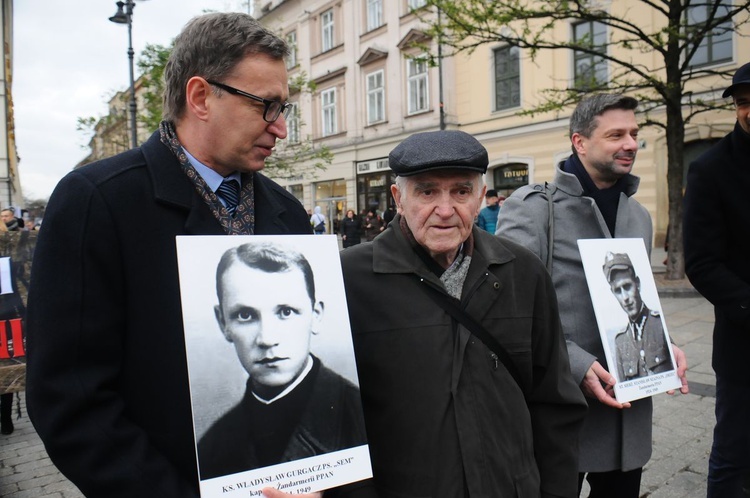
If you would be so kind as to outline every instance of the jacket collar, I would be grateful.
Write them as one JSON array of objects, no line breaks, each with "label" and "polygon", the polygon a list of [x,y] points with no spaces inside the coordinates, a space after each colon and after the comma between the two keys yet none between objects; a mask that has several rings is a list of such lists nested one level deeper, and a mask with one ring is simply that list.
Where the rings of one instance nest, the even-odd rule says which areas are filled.
[{"label": "jacket collar", "polygon": [[737,122],[731,135],[732,146],[737,152],[737,157],[746,157],[750,156],[750,135],[747,134]]},{"label": "jacket collar", "polygon": [[[561,161],[557,166],[555,170],[554,184],[553,189],[558,188],[569,195],[577,197],[583,196],[583,188],[575,175],[563,171],[562,167],[565,161]],[[623,191],[629,198],[635,194],[638,189],[640,178],[631,174],[629,174],[624,177],[625,183]]]},{"label": "jacket collar", "polygon": [[[185,229],[188,234],[224,234],[222,227],[196,192],[193,184],[183,171],[176,157],[161,141],[158,130],[140,147],[153,185],[153,194],[156,201],[188,212]],[[269,179],[258,173],[254,173],[255,209],[255,233],[284,233],[288,231],[280,218],[286,209],[273,194]],[[243,174],[243,182],[247,180]]]}]

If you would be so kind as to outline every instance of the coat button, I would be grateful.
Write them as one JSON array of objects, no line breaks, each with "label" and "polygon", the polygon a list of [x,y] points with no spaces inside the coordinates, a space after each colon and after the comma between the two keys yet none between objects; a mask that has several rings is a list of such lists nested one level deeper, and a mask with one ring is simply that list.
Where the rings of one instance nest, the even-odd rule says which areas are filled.
[{"label": "coat button", "polygon": [[499,282],[494,282],[493,285],[494,289],[496,289],[496,290],[500,288],[500,286]]}]

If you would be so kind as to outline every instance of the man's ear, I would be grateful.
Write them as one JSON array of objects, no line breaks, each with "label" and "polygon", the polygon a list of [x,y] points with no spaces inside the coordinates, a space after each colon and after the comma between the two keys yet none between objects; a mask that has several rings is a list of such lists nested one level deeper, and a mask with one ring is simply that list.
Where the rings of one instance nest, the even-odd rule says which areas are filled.
[{"label": "man's ear", "polygon": [[390,186],[392,195],[396,204],[397,210],[398,213],[402,213],[402,208],[400,198],[401,200],[401,194],[400,190],[396,184],[393,184]]},{"label": "man's ear", "polygon": [[321,301],[317,301],[313,306],[313,313],[311,330],[313,334],[317,335],[320,331],[324,314],[324,303]]},{"label": "man's ear", "polygon": [[209,97],[212,93],[211,85],[204,79],[198,76],[193,76],[188,81],[186,85],[186,110],[195,116],[200,120],[205,121],[208,119]]},{"label": "man's ear", "polygon": [[585,155],[585,146],[583,142],[585,137],[579,133],[573,133],[571,137],[571,142],[578,155]]},{"label": "man's ear", "polygon": [[220,329],[226,340],[231,343],[233,341],[230,336],[226,331],[225,322],[222,310],[220,304],[214,306],[214,310],[216,319]]}]

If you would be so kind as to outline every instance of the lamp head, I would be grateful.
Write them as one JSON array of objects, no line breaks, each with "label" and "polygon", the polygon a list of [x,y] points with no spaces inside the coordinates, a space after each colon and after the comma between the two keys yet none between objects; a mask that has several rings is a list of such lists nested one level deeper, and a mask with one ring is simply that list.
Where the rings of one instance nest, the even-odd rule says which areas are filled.
[{"label": "lamp head", "polygon": [[121,1],[117,1],[116,4],[118,9],[115,15],[109,18],[110,22],[121,24],[128,24],[128,15],[124,12],[123,8],[125,3]]}]

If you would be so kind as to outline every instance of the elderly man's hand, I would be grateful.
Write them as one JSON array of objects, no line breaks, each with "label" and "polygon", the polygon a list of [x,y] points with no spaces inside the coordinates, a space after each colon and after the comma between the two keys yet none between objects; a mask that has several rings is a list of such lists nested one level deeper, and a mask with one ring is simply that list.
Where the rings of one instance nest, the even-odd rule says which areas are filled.
[{"label": "elderly man's hand", "polygon": [[262,490],[264,496],[268,498],[285,498],[289,497],[302,498],[322,498],[324,492],[318,492],[306,494],[301,494],[295,495],[283,492],[274,488],[268,487]]},{"label": "elderly man's hand", "polygon": [[629,408],[631,403],[619,403],[614,396],[614,386],[617,380],[596,360],[586,373],[581,383],[581,389],[586,396],[596,399],[605,405],[620,409]]},{"label": "elderly man's hand", "polygon": [[[687,362],[685,353],[678,347],[676,345],[672,345],[673,352],[674,356],[677,366],[677,374],[681,381],[680,393],[687,394],[689,391],[688,382],[686,376],[687,366]],[[675,393],[674,389],[666,392],[671,395]]]}]

